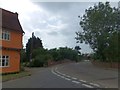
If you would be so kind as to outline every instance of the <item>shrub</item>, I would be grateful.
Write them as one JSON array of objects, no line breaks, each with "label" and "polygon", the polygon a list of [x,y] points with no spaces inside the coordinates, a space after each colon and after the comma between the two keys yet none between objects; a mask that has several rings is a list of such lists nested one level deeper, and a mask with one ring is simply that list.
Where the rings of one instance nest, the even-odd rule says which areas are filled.
[{"label": "shrub", "polygon": [[52,56],[49,54],[45,54],[47,55],[38,55],[35,57],[36,58],[32,60],[34,61],[30,62],[30,67],[42,67],[47,65],[49,59],[50,60],[51,59],[52,61]]}]

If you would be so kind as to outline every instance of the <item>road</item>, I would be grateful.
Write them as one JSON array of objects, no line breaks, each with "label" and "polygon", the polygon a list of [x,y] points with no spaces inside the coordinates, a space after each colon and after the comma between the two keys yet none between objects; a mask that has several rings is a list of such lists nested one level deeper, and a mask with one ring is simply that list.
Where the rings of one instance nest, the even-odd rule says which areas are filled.
[{"label": "road", "polygon": [[34,73],[30,76],[25,77],[18,79],[5,82],[2,84],[3,88],[86,88],[86,86],[82,85],[83,84],[76,82],[78,81],[72,80],[70,80],[66,78],[63,76],[59,76],[59,74],[55,73],[52,68],[47,68],[39,69],[41,68],[36,68],[32,70],[33,72]]},{"label": "road", "polygon": [[118,69],[108,68],[104,68],[95,66],[89,61],[84,61],[86,62],[73,63],[61,65],[57,66],[60,68],[56,69],[62,73],[69,75],[73,76],[71,77],[76,77],[77,79],[86,81],[88,83],[96,85],[105,88],[103,87],[108,88],[118,88]]},{"label": "road", "polygon": [[[108,77],[107,76],[108,74],[112,74],[112,77],[117,78],[117,77],[114,72],[110,73],[108,73],[106,74],[104,70],[104,72],[102,71],[96,71],[98,70],[97,68],[95,72],[94,70],[90,71],[91,69],[90,65],[86,62],[82,63],[82,62],[78,63],[71,63],[58,65],[53,67],[45,68],[35,68],[31,69],[32,73],[32,75],[30,76],[24,77],[19,79],[8,81],[3,83],[3,88],[98,88],[105,87],[105,86],[98,82],[92,82],[96,80],[97,81],[96,79],[103,79],[100,77],[104,76]],[[118,83],[113,80],[115,84]],[[101,72],[105,73],[104,74],[104,75],[102,74]],[[87,66],[87,67],[84,66],[88,65]],[[102,77],[104,78],[106,77]],[[98,72],[100,73],[97,73]],[[92,74],[93,73],[95,74]],[[101,76],[100,74],[101,73]]]}]

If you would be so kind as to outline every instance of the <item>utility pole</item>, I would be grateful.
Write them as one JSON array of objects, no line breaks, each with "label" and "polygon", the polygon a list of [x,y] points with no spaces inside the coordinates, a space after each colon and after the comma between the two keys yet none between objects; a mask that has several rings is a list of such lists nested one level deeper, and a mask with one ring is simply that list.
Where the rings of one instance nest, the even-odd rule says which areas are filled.
[{"label": "utility pole", "polygon": [[120,12],[120,0],[118,3],[118,9]]},{"label": "utility pole", "polygon": [[31,42],[30,53],[30,62],[32,62],[32,54],[33,46],[33,42],[34,32],[32,32],[32,37]]}]

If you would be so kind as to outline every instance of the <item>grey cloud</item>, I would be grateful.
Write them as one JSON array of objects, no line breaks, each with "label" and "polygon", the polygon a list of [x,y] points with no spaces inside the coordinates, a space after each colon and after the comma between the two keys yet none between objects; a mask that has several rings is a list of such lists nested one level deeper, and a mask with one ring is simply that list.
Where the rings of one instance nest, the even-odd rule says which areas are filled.
[{"label": "grey cloud", "polygon": [[49,32],[46,34],[51,35],[57,36],[58,34],[58,32],[54,31],[53,32]]},{"label": "grey cloud", "polygon": [[55,14],[59,12],[62,12],[69,9],[71,6],[70,4],[73,4],[69,2],[63,2],[65,3],[61,2],[38,2],[35,4],[39,5],[48,11],[53,12]]},{"label": "grey cloud", "polygon": [[[41,12],[36,12],[29,14],[30,20],[26,21],[24,21],[24,27],[27,31],[28,32],[32,32],[34,31],[36,36],[41,38],[43,43],[43,45],[44,47],[49,49],[52,48],[64,47],[66,46],[73,47],[73,49],[76,45],[75,34],[76,31],[78,31],[82,30],[79,25],[79,20],[78,15],[82,15],[83,14],[85,9],[90,5],[86,3],[74,3],[66,2],[62,3],[50,2],[45,3],[39,2],[41,3],[34,3],[39,6],[43,9],[43,10],[42,14]],[[83,52],[87,52],[90,51],[88,46],[84,45],[83,51]],[[84,49],[87,48],[88,48],[88,51]],[[45,12],[47,12],[47,16]],[[93,5],[92,3],[91,5]]]}]

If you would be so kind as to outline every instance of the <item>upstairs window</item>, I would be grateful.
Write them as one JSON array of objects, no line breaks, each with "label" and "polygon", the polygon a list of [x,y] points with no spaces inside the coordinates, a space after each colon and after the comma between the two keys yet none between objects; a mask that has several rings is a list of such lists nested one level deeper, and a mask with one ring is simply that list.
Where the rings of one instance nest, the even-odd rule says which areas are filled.
[{"label": "upstairs window", "polygon": [[2,34],[0,37],[0,39],[2,35],[2,40],[10,40],[10,32],[8,31],[4,31],[3,29]]},{"label": "upstairs window", "polygon": [[4,67],[9,66],[9,56],[1,56],[0,54],[0,67]]}]

